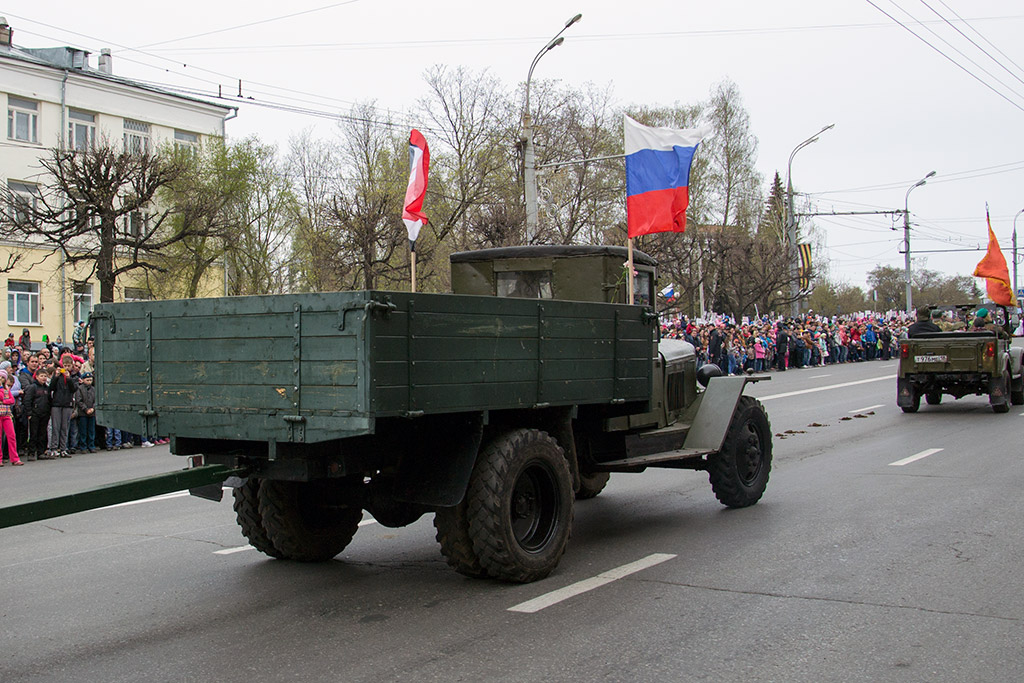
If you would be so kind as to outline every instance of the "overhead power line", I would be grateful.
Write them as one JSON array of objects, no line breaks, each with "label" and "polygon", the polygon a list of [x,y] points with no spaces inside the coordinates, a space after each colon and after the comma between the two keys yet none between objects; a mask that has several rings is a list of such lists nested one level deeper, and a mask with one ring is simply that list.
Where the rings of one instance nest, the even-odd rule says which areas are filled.
[{"label": "overhead power line", "polygon": [[[1014,101],[1004,93],[1000,91],[934,45],[921,35],[891,14],[880,7],[872,0],[866,0],[867,3],[896,23],[919,40],[920,40],[933,50],[937,52],[944,58],[966,73],[972,78],[976,80],[1004,100],[1019,110],[1024,112],[1024,106]],[[897,7],[900,7],[891,0],[889,1]],[[1021,96],[1015,92],[1012,94]],[[915,19],[915,23],[919,23]]]}]

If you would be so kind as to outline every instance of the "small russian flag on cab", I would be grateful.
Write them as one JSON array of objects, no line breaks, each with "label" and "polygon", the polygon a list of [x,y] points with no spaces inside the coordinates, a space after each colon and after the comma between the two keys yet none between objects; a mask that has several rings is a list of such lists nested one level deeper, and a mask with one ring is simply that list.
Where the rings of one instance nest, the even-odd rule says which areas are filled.
[{"label": "small russian flag on cab", "polygon": [[679,129],[643,126],[626,115],[624,121],[624,139],[626,166],[627,212],[628,238],[659,232],[684,232],[686,223],[686,211],[689,201],[688,183],[691,164],[698,144],[707,134],[707,129]]}]

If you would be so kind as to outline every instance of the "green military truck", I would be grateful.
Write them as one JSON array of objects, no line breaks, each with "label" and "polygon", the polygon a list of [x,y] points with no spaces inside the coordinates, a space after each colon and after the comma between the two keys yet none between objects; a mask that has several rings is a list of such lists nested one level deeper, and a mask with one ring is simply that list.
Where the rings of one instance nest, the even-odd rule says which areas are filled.
[{"label": "green military truck", "polygon": [[224,484],[232,487],[238,524],[251,545],[271,557],[302,561],[328,561],[347,547],[366,509],[382,525],[400,528],[431,512],[442,552],[453,569],[470,576],[525,583],[545,577],[556,567],[569,539],[576,499],[597,496],[613,472],[640,472],[649,467],[707,470],[715,496],[728,507],[746,507],[759,501],[768,480],[772,455],[771,427],[762,405],[741,392],[754,377],[722,377],[712,365],[697,371],[694,347],[679,340],[661,340],[654,310],[655,262],[638,253],[633,281],[639,305],[626,305],[625,250],[617,247],[549,246],[485,250],[451,256],[453,294],[369,291],[99,304],[91,320],[97,348],[97,414],[99,423],[140,434],[170,436],[172,453],[190,458],[187,470],[0,510],[1,527],[183,488],[219,501]]},{"label": "green military truck", "polygon": [[[929,405],[940,405],[943,395],[950,395],[957,399],[969,395],[987,395],[993,412],[1006,413],[1011,405],[1024,405],[1024,376],[1022,372],[1022,356],[1024,349],[1012,346],[1008,322],[1002,325],[1005,336],[992,329],[926,332],[901,340],[897,385],[897,404],[905,414],[919,411],[922,395]],[[968,312],[975,306],[943,306],[963,320],[969,320]],[[1009,320],[1003,308],[1003,321]]]}]

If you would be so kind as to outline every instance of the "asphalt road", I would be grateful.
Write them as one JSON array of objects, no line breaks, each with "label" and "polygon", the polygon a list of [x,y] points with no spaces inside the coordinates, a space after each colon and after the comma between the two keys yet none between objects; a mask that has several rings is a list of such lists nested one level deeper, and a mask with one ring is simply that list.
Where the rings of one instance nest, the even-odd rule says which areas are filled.
[{"label": "asphalt road", "polygon": [[[439,553],[429,516],[403,529],[386,529],[369,519],[339,558],[317,566],[275,561],[245,547],[227,498],[220,505],[180,494],[0,531],[0,681],[508,681],[1024,681],[1024,598],[1020,437],[1024,407],[993,415],[984,397],[969,397],[906,416],[895,407],[895,363],[873,363],[785,372],[747,390],[762,399],[773,423],[775,464],[767,492],[758,506],[729,511],[716,502],[704,473],[652,469],[641,475],[616,475],[600,497],[577,504],[573,538],[558,570],[544,581],[522,586],[467,579],[449,570]],[[0,499],[4,504],[182,467],[165,447],[84,456],[0,470]]]}]

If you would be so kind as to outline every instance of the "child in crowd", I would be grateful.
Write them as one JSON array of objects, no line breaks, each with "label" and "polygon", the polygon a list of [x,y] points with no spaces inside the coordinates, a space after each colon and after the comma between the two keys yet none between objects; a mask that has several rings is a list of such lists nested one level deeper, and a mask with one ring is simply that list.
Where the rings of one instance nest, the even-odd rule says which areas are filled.
[{"label": "child in crowd", "polygon": [[75,394],[75,405],[78,416],[78,441],[77,446],[79,451],[93,453],[97,451],[95,443],[96,422],[95,417],[95,389],[93,385],[93,374],[84,372],[81,376],[81,383],[78,387]]},{"label": "child in crowd", "polygon": [[19,457],[17,451],[16,439],[13,421],[13,407],[15,403],[15,399],[11,391],[14,377],[9,375],[6,370],[0,370],[0,432],[6,439],[10,461],[13,467],[23,465]]},{"label": "child in crowd", "polygon": [[25,391],[23,399],[23,407],[28,412],[29,430],[29,446],[27,456],[29,461],[40,459],[52,459],[56,456],[51,455],[47,449],[47,429],[51,412],[49,388],[50,372],[45,368],[39,368],[35,373],[33,381]]},{"label": "child in crowd", "polygon": [[69,430],[75,392],[77,388],[75,381],[70,372],[71,367],[74,362],[71,353],[65,353],[60,359],[49,385],[51,406],[49,451],[53,454],[66,458],[71,457],[68,446]]}]

